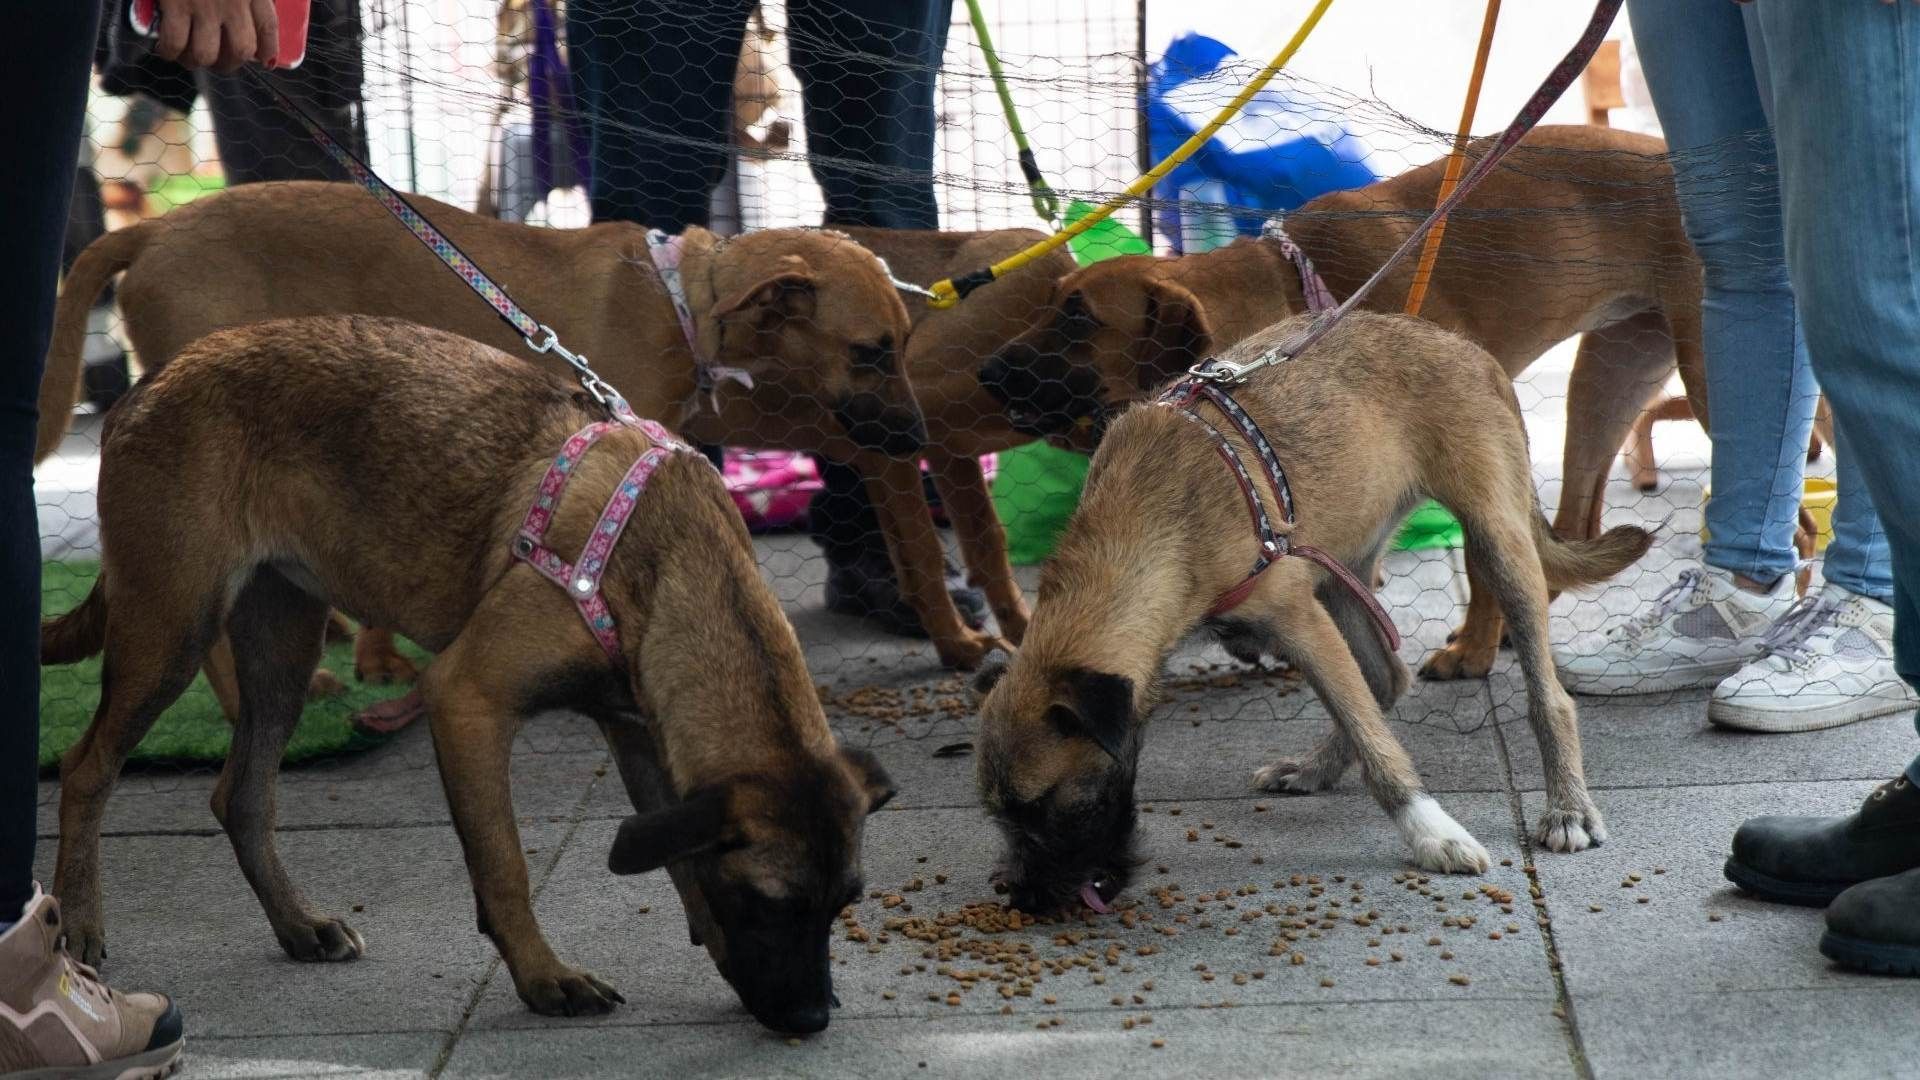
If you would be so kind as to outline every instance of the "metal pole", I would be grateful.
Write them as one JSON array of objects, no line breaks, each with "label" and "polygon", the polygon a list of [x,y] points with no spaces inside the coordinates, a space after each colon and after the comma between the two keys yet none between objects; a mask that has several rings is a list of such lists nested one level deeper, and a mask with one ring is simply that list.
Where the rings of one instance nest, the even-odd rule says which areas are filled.
[{"label": "metal pole", "polygon": [[[1136,143],[1140,169],[1143,174],[1153,166],[1153,158],[1147,119],[1148,70],[1147,53],[1147,0],[1136,0]],[[1149,191],[1140,203],[1140,233],[1151,252],[1153,245],[1154,195]]]}]

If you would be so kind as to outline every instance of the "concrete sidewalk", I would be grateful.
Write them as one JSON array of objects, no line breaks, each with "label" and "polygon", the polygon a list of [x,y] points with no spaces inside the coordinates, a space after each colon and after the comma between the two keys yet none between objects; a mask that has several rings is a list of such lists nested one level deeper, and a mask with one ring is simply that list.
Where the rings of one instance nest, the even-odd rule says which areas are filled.
[{"label": "concrete sidewalk", "polygon": [[[1154,720],[1140,782],[1147,863],[1129,897],[1156,918],[1128,927],[1119,915],[1012,933],[1031,948],[1031,997],[950,976],[983,968],[959,936],[954,960],[890,926],[985,900],[997,843],[974,799],[971,757],[938,752],[971,737],[973,718],[925,645],[884,638],[819,610],[819,562],[803,539],[763,539],[763,565],[794,619],[843,740],[875,749],[901,792],[868,826],[865,866],[872,897],[856,908],[860,934],[836,930],[838,1012],[828,1032],[794,1045],[754,1025],[688,936],[666,876],[611,878],[603,861],[626,802],[591,725],[570,715],[540,716],[521,731],[515,762],[516,803],[544,925],[562,958],[595,971],[624,991],[629,1003],[602,1020],[552,1020],[527,1013],[474,919],[473,901],[424,730],[413,729],[372,753],[287,773],[281,785],[282,852],[317,908],[346,917],[367,939],[369,955],[344,966],[297,965],[282,954],[207,807],[211,772],[129,774],[111,804],[103,855],[113,983],[168,990],[187,1012],[191,1076],[1011,1076],[1830,1077],[1920,1076],[1920,983],[1845,975],[1818,956],[1819,913],[1759,904],[1730,890],[1719,870],[1737,822],[1760,812],[1844,813],[1910,759],[1916,741],[1908,716],[1804,736],[1740,737],[1708,728],[1702,693],[1581,704],[1589,776],[1613,833],[1608,846],[1574,856],[1535,853],[1526,841],[1542,778],[1509,658],[1484,683],[1418,684],[1393,719],[1434,793],[1495,855],[1485,877],[1412,879],[1397,835],[1352,778],[1324,797],[1256,797],[1247,780],[1261,763],[1308,747],[1325,727],[1322,707],[1295,684],[1240,672],[1215,648],[1178,655],[1171,698]],[[1416,664],[1459,617],[1456,555],[1396,555],[1386,595]],[[1690,550],[1698,519],[1698,469],[1680,469],[1663,495],[1643,500],[1617,483],[1610,520],[1669,522],[1646,571]],[[1587,628],[1660,588],[1658,574],[1633,572],[1607,590],[1557,601],[1555,636]],[[58,787],[42,785],[41,873],[51,880]]]}]

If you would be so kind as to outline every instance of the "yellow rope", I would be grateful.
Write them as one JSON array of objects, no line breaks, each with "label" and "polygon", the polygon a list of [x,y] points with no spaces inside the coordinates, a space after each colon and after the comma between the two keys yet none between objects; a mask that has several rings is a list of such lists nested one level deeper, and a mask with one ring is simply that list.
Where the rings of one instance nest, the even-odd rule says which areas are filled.
[{"label": "yellow rope", "polygon": [[[1488,0],[1481,36],[1454,145],[1447,161],[1435,206],[1444,204],[1456,187],[1465,163],[1465,155],[1497,20],[1501,0]],[[1437,220],[1425,240],[1404,310],[1407,315],[1418,315],[1423,305],[1448,220],[1443,217]]]},{"label": "yellow rope", "polygon": [[[1108,217],[1126,203],[1145,194],[1167,174],[1201,148],[1230,120],[1286,65],[1312,32],[1333,0],[1317,0],[1315,6],[1290,41],[1248,85],[1205,126],[1149,171],[1129,185],[1122,193],[1049,238],[986,268],[966,276],[971,282],[969,289],[996,279],[1049,253]],[[928,301],[931,307],[942,309],[953,306],[962,295],[952,279],[945,279],[932,284]]]}]

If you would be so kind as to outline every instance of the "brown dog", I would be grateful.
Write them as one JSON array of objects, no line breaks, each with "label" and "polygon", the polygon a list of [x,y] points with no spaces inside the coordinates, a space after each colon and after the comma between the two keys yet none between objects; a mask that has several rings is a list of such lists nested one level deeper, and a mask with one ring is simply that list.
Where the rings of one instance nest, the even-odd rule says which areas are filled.
[{"label": "brown dog", "polygon": [[[939,539],[926,510],[915,456],[925,441],[924,426],[898,355],[908,331],[907,311],[870,252],[836,234],[812,230],[769,230],[725,241],[689,229],[682,272],[695,317],[701,362],[747,371],[754,388],[722,384],[712,396],[698,390],[695,362],[637,225],[609,222],[581,230],[554,230],[493,221],[426,199],[415,199],[423,212],[536,317],[557,328],[568,347],[589,357],[642,415],[657,416],[684,435],[705,443],[799,448],[851,463],[864,474],[907,599],[916,607],[943,663],[971,668],[993,644],[991,636],[966,628],[946,591]],[[195,338],[220,327],[280,317],[349,313],[404,317],[530,357],[519,337],[366,193],[351,185],[293,182],[244,186],[103,238],[81,254],[63,292],[41,397],[40,455],[56,449],[77,391],[86,310],[111,274],[126,270],[118,295],[136,351],[150,372]]]},{"label": "brown dog", "polygon": [[[1025,599],[1011,571],[1005,538],[978,458],[1031,442],[1034,437],[1017,429],[977,375],[982,361],[1017,336],[1047,307],[1053,281],[1073,271],[1076,264],[1064,249],[1054,251],[1021,271],[976,290],[961,304],[942,310],[910,298],[911,329],[905,351],[907,370],[928,426],[927,460],[968,568],[969,583],[984,592],[1002,635],[1012,643],[1020,642],[1029,617]],[[850,228],[849,235],[884,259],[901,279],[925,284],[989,265],[1046,238],[1044,234],[1029,229],[953,232]]]},{"label": "brown dog", "polygon": [[[1418,866],[1436,872],[1478,872],[1488,865],[1487,852],[1432,799],[1382,714],[1407,687],[1407,668],[1378,635],[1361,598],[1304,558],[1282,558],[1259,578],[1243,604],[1209,622],[1216,600],[1245,579],[1259,549],[1241,490],[1209,440],[1173,407],[1137,406],[1117,417],[1094,458],[1082,502],[1046,569],[1026,642],[994,686],[994,669],[984,672],[978,774],[983,801],[1007,836],[1006,876],[1019,908],[1045,911],[1088,884],[1109,899],[1128,879],[1135,819],[1133,779],[1163,665],[1176,643],[1201,626],[1291,660],[1334,717],[1335,730],[1307,762],[1277,761],[1256,773],[1256,786],[1276,793],[1324,791],[1357,759],[1370,790],[1401,831]],[[1547,590],[1604,580],[1639,558],[1650,541],[1643,529],[1618,528],[1593,541],[1561,542],[1550,533],[1534,496],[1524,426],[1509,378],[1485,351],[1420,319],[1355,313],[1297,359],[1262,370],[1232,393],[1274,446],[1298,510],[1290,541],[1319,548],[1366,578],[1402,519],[1424,496],[1438,499],[1462,519],[1469,558],[1509,619],[1528,689],[1529,715],[1544,763],[1548,804],[1534,834],[1551,851],[1576,851],[1606,839],[1605,826],[1585,787],[1575,709],[1555,677],[1547,639]],[[1227,350],[1225,359],[1245,363],[1306,325],[1305,317],[1288,320]],[[1258,478],[1248,441],[1206,405],[1196,414],[1219,427]],[[1277,493],[1257,479],[1254,487],[1277,523]]]},{"label": "brown dog", "polygon": [[[1564,338],[1583,334],[1569,387],[1562,495],[1554,529],[1570,539],[1598,536],[1605,479],[1631,424],[1678,363],[1696,407],[1705,406],[1700,339],[1701,270],[1682,227],[1662,142],[1647,136],[1604,128],[1547,125],[1536,130],[1452,213],[1421,316],[1484,346],[1511,378]],[[1025,431],[1089,448],[1109,411],[1305,305],[1299,273],[1274,239],[1261,238],[1182,258],[1123,257],[1088,266],[1058,282],[1048,314],[983,368],[981,378]],[[1285,227],[1339,298],[1351,294],[1395,251],[1434,205],[1445,162],[1437,161],[1365,188],[1320,196],[1286,217]],[[1482,677],[1491,668],[1502,632],[1490,597],[1471,605],[1461,635],[1422,669],[1429,678]],[[1399,311],[1411,285],[1414,260],[1408,258],[1367,299],[1376,310]]]},{"label": "brown dog", "polygon": [[[500,949],[522,1000],[541,1014],[604,1013],[621,997],[604,982],[557,959],[536,923],[507,781],[512,738],[521,719],[545,707],[573,707],[598,721],[641,813],[622,825],[609,865],[623,874],[669,865],[694,928],[748,1008],[770,1027],[803,1032],[824,1027],[831,994],[827,938],[833,917],[859,893],[863,820],[892,790],[871,756],[836,747],[790,626],[760,576],[747,533],[715,472],[693,453],[670,454],[638,497],[632,520],[607,559],[601,593],[615,621],[620,658],[610,661],[568,595],[508,553],[551,460],[570,434],[600,417],[573,383],[467,339],[384,318],[329,317],[279,321],[220,332],[184,350],[109,416],[98,497],[105,545],[101,578],[80,608],[44,628],[43,661],[59,664],[105,650],[102,698],[94,723],[63,761],[57,886],[74,955],[95,964],[104,950],[98,834],[105,803],[127,754],[190,681],[218,633],[232,636],[243,707],[213,805],[284,949],[297,960],[349,960],[363,950],[358,933],[308,907],[274,851],[274,779],[320,648],[329,606],[407,635],[439,655],[422,679],[442,779],[475,889],[481,927]],[[572,558],[648,438],[622,427],[588,450],[556,507],[549,543]]]}]

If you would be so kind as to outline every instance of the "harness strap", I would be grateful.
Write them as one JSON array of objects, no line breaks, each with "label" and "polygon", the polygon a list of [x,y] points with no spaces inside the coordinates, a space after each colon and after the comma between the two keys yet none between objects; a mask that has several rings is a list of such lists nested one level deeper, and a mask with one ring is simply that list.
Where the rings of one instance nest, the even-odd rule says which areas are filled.
[{"label": "harness strap", "polygon": [[696,324],[689,302],[681,269],[684,253],[684,235],[668,235],[657,229],[649,229],[646,235],[648,250],[654,267],[671,301],[684,336],[694,357],[696,374],[696,399],[692,409],[697,409],[700,398],[704,397],[711,411],[718,412],[717,390],[722,382],[732,382],[750,390],[754,387],[754,379],[744,368],[707,363],[702,357],[697,338]]},{"label": "harness strap", "polygon": [[1224,388],[1196,379],[1187,379],[1170,386],[1156,401],[1156,405],[1174,408],[1179,415],[1200,427],[1229,468],[1248,505],[1260,549],[1252,567],[1241,581],[1220,595],[1206,613],[1207,618],[1218,617],[1243,603],[1251,594],[1261,576],[1281,558],[1290,555],[1304,558],[1324,568],[1365,606],[1377,630],[1390,651],[1397,651],[1401,643],[1397,628],[1370,589],[1341,562],[1317,547],[1291,544],[1287,534],[1276,530],[1255,486],[1253,477],[1225,434],[1198,414],[1197,407],[1202,400],[1210,403],[1230,421],[1256,453],[1289,532],[1297,520],[1289,484],[1276,452],[1255,421]]},{"label": "harness strap", "polygon": [[1282,254],[1292,262],[1299,277],[1305,302],[1310,313],[1316,314],[1336,308],[1338,304],[1331,291],[1317,271],[1309,256],[1291,239],[1280,219],[1272,218],[1263,227],[1263,236],[1277,243]]},{"label": "harness strap", "polygon": [[[511,546],[512,557],[527,564],[563,590],[575,604],[590,632],[615,664],[623,663],[616,626],[599,588],[609,556],[634,511],[637,500],[659,465],[675,453],[691,452],[691,448],[654,421],[636,419],[631,425],[600,421],[586,426],[569,438],[544,474],[535,498]],[[544,543],[559,500],[587,450],[607,432],[628,425],[646,434],[655,443],[631,465],[599,516],[578,559],[570,563]]]}]

